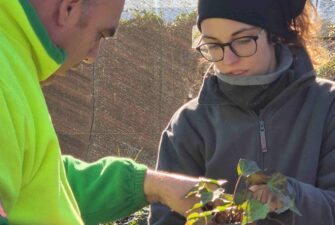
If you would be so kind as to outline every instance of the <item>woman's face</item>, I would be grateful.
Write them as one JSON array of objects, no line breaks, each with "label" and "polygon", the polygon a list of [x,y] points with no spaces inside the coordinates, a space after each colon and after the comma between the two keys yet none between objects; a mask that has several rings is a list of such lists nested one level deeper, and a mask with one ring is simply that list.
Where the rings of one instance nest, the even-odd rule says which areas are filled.
[{"label": "woman's face", "polygon": [[[274,71],[276,67],[276,60],[274,46],[268,40],[266,31],[251,25],[227,19],[219,18],[210,18],[205,20],[201,23],[202,35],[202,40],[200,44],[209,43],[227,43],[239,38],[246,36],[258,36],[257,42],[257,51],[252,55],[248,57],[239,57],[227,46],[224,47],[223,60],[214,63],[216,69],[222,73],[233,76],[247,76],[267,74]],[[237,39],[242,41],[235,42],[237,47],[243,55],[243,46],[246,42],[242,39]]]}]

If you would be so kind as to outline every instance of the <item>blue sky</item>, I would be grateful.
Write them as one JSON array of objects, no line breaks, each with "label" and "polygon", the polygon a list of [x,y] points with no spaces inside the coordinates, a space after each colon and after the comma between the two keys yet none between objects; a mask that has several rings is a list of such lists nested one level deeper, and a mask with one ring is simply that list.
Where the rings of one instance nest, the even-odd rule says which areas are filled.
[{"label": "blue sky", "polygon": [[175,8],[189,7],[193,7],[196,8],[197,2],[197,0],[126,0],[126,4],[125,7],[126,9],[130,8],[134,9],[132,8],[166,8],[170,7]]},{"label": "blue sky", "polygon": [[[335,10],[335,0],[318,0],[318,3],[319,10],[322,17],[324,18],[331,19],[334,23],[335,21],[335,16],[334,18]],[[317,1],[317,0],[312,0],[315,2]]]}]

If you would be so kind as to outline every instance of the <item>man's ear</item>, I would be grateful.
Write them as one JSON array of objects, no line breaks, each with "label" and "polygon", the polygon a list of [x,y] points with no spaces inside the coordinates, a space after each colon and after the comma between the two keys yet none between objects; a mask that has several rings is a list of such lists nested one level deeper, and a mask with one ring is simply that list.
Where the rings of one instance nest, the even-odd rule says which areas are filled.
[{"label": "man's ear", "polygon": [[75,25],[79,22],[83,11],[83,0],[61,0],[60,4],[59,5],[57,16],[57,21],[60,26]]}]

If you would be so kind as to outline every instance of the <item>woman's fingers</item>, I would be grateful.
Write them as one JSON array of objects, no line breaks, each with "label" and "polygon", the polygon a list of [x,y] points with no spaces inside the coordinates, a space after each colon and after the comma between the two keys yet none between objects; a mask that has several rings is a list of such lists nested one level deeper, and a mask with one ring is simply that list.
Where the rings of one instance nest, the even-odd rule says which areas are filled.
[{"label": "woman's fingers", "polygon": [[275,195],[270,192],[266,185],[254,185],[249,188],[253,193],[253,197],[257,200],[268,205],[270,211],[275,211],[280,208],[282,207],[282,202]]}]

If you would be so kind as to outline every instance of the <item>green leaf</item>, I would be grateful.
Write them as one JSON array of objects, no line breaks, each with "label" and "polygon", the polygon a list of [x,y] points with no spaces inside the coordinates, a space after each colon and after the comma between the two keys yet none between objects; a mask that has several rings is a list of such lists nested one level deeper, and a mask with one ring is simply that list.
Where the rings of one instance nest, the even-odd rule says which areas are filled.
[{"label": "green leaf", "polygon": [[240,191],[235,194],[234,199],[234,203],[238,205],[239,205],[246,201],[249,196],[249,191],[244,189]]},{"label": "green leaf", "polygon": [[267,185],[269,189],[270,190],[274,192],[280,191],[282,192],[286,190],[287,186],[287,180],[286,176],[285,176],[280,173],[274,173],[270,178],[267,184]]},{"label": "green leaf", "polygon": [[282,202],[283,206],[275,211],[275,212],[279,214],[285,212],[286,210],[290,210],[298,214],[299,215],[301,215],[300,211],[296,208],[295,204],[294,197],[290,196],[290,195],[287,190],[287,180],[286,176],[285,176],[280,173],[276,173],[271,176],[269,181],[267,184],[267,186],[270,192],[275,196]]},{"label": "green leaf", "polygon": [[184,197],[185,198],[189,198],[194,196],[199,197],[201,196],[201,192],[207,191],[210,192],[211,190],[208,186],[208,184],[212,183],[213,181],[216,185],[216,183],[220,183],[213,180],[211,180],[202,178],[194,187],[190,189]]},{"label": "green leaf", "polygon": [[261,171],[261,170],[256,163],[257,162],[247,160],[245,159],[240,159],[237,168],[238,176],[240,176],[249,177],[250,175],[255,173]]},{"label": "green leaf", "polygon": [[213,199],[213,197],[214,195],[212,191],[207,191],[208,190],[204,191],[201,191],[200,194],[201,203],[205,205],[206,204],[212,201]]},{"label": "green leaf", "polygon": [[210,185],[216,185],[218,187],[224,187],[227,182],[227,180],[219,180],[203,178],[200,178],[199,184],[194,187],[202,188],[207,187],[208,189]]},{"label": "green leaf", "polygon": [[255,185],[266,184],[269,180],[269,176],[267,176],[263,171],[260,171],[256,172],[250,175],[247,179],[248,184],[251,185]]},{"label": "green leaf", "polygon": [[187,216],[187,220],[190,221],[188,220],[199,219],[200,217],[200,213],[196,212],[192,213],[191,214]]},{"label": "green leaf", "polygon": [[222,197],[220,196],[223,196],[225,190],[223,188],[219,188],[213,192],[213,195],[212,200],[218,199]]},{"label": "green leaf", "polygon": [[224,212],[227,208],[232,206],[232,203],[225,203],[224,205],[218,206],[213,209],[212,212],[216,213],[219,212]]},{"label": "green leaf", "polygon": [[195,212],[187,216],[187,221],[191,220],[196,219],[207,217],[212,215],[213,213],[213,211],[207,211],[203,212],[199,212],[201,213]]},{"label": "green leaf", "polygon": [[213,184],[219,187],[223,187],[227,182],[227,180],[219,180],[209,179],[201,178],[201,181],[199,182],[202,182],[206,184]]},{"label": "green leaf", "polygon": [[193,187],[193,188],[188,191],[188,193],[183,197],[185,198],[189,198],[194,196],[199,193],[198,187]]},{"label": "green leaf", "polygon": [[278,214],[280,214],[288,210],[290,210],[295,213],[301,216],[302,215],[298,208],[296,208],[295,204],[295,200],[289,196],[288,196],[284,194],[277,194],[277,198],[282,202],[282,207],[276,210],[275,212]]},{"label": "green leaf", "polygon": [[194,219],[189,220],[188,218],[185,224],[186,225],[192,225],[198,221],[200,219],[197,218],[195,219]]},{"label": "green leaf", "polygon": [[192,208],[185,212],[188,214],[193,211],[197,209],[201,208],[205,205],[203,203],[199,202],[195,204],[194,204]]},{"label": "green leaf", "polygon": [[301,216],[302,215],[298,209],[296,208],[294,199],[287,195],[282,194],[278,196],[278,197],[283,204],[283,206],[275,211],[275,212],[279,214],[285,212],[286,210],[290,210],[295,213]]},{"label": "green leaf", "polygon": [[243,225],[254,222],[261,219],[265,219],[266,218],[268,213],[269,213],[269,209],[267,205],[260,202],[254,199],[249,199],[251,200],[247,200],[244,204],[243,202],[242,206],[241,206],[245,213],[243,217],[242,224]]},{"label": "green leaf", "polygon": [[224,193],[222,193],[221,197],[222,197],[224,201],[233,202],[234,198],[234,196],[230,194]]},{"label": "green leaf", "polygon": [[206,212],[201,212],[199,215],[199,217],[203,217],[201,218],[211,216],[213,213],[213,211],[204,211]]}]

